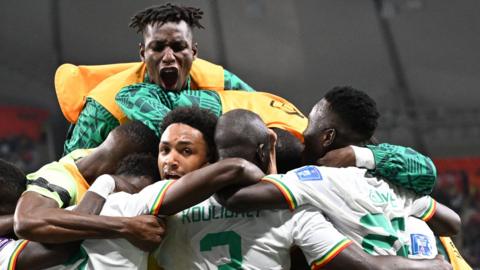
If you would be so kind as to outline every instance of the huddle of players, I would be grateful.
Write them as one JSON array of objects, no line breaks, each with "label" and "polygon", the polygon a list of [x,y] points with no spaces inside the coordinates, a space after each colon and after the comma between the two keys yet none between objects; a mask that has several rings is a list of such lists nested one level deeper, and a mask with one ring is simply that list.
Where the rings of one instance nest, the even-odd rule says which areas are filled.
[{"label": "huddle of players", "polygon": [[[312,268],[320,268],[327,264],[330,268],[387,269],[446,268],[451,267],[440,258],[428,261],[413,261],[395,256],[370,256],[359,248],[376,255],[415,255],[433,258],[435,246],[432,233],[419,219],[425,220],[438,235],[452,235],[459,229],[458,215],[426,196],[419,195],[371,175],[381,173],[389,180],[415,191],[431,190],[433,184],[428,175],[387,166],[393,162],[415,162],[430,172],[434,171],[424,157],[408,149],[403,152],[392,146],[372,147],[374,159],[370,150],[362,148],[351,148],[347,145],[364,145],[372,137],[378,116],[374,102],[362,92],[346,87],[333,89],[314,107],[307,120],[294,106],[280,98],[266,93],[240,93],[235,99],[235,92],[165,91],[165,83],[152,81],[125,87],[117,96],[117,103],[128,118],[143,120],[149,128],[136,121],[121,125],[111,131],[105,141],[93,150],[78,150],[28,176],[27,189],[16,206],[15,233],[34,242],[3,237],[0,243],[1,269],[26,269],[43,268],[59,264],[58,269],[80,268],[99,269],[105,268],[146,269],[148,262],[148,251],[155,250],[150,256],[165,269],[201,269],[218,267],[224,269],[272,269],[289,267],[290,246],[299,246]],[[296,138],[305,139],[304,160],[313,164],[332,149],[354,149],[354,158],[372,170],[352,168],[337,169],[324,167],[306,166],[281,175],[275,173],[301,162],[299,142]],[[3,214],[11,214],[26,183],[21,181],[12,192]],[[163,180],[158,182],[154,170],[148,168],[157,152],[160,175]],[[168,234],[163,235],[163,224],[156,216],[173,215],[167,219]],[[143,91],[156,97],[140,102],[134,97]],[[177,107],[194,105],[210,109],[205,112],[196,107],[173,109]],[[71,212],[59,209],[78,204]],[[277,164],[276,155],[287,162]],[[160,143],[151,129],[161,136]],[[262,210],[284,208],[292,210]],[[17,172],[17,179],[25,179]],[[65,262],[74,253],[76,257]],[[271,133],[267,126],[277,131]],[[129,97],[121,96],[128,91]]]}]

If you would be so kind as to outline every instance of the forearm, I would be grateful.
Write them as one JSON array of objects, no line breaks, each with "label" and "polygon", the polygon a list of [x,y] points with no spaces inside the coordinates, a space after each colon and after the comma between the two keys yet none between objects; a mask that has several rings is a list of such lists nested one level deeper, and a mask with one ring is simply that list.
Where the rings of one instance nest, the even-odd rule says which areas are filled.
[{"label": "forearm", "polygon": [[376,168],[373,172],[377,175],[382,176],[394,183],[403,187],[414,191],[419,194],[425,195],[431,193],[436,181],[436,169],[431,159],[413,150],[413,149],[400,146],[385,144],[381,144],[379,145],[368,145],[368,148],[373,151],[375,159],[375,164]]},{"label": "forearm", "polygon": [[[166,215],[170,215],[187,208],[206,199],[211,196],[216,192],[229,185],[236,185],[243,186],[256,183],[263,177],[263,172],[251,163],[241,159],[226,159],[213,164],[188,174],[183,177],[174,184],[172,186],[166,195],[159,214]],[[188,196],[188,194],[195,194],[195,196]]]},{"label": "forearm", "polygon": [[216,194],[219,202],[228,209],[232,211],[246,211],[262,209],[289,209],[289,206],[287,202],[279,189],[271,183],[264,181],[258,182],[260,183],[245,187],[227,187]]},{"label": "forearm", "polygon": [[421,270],[426,269],[424,270],[437,269],[433,265],[433,260],[414,260],[399,256],[374,256],[373,264],[372,262],[369,267],[364,269],[393,270]]},{"label": "forearm", "polygon": [[127,218],[119,217],[114,217],[98,216],[73,212],[58,208],[57,203],[53,200],[42,196],[33,192],[27,192],[19,200],[14,217],[14,225],[15,233],[22,238],[45,243],[62,243],[91,238],[118,238],[123,232]]},{"label": "forearm", "polygon": [[44,243],[62,243],[86,239],[111,238],[116,238],[121,237],[125,224],[125,218],[119,217],[113,217],[90,215],[72,212],[61,209],[43,208],[45,209],[37,209],[35,215],[15,215],[16,222],[15,231],[17,235],[23,238]]},{"label": "forearm", "polygon": [[80,203],[80,204],[75,207],[72,211],[78,213],[93,215],[99,215],[102,209],[105,202],[104,198],[94,193],[90,192],[86,192],[84,197]]},{"label": "forearm", "polygon": [[33,242],[29,242],[25,248],[21,252],[17,260],[17,263],[15,269],[18,270],[30,270],[43,269],[51,267],[65,263],[72,256],[77,252],[80,242],[75,242],[64,244],[50,245],[46,245],[41,243]]},{"label": "forearm", "polygon": [[437,202],[437,207],[435,213],[431,219],[427,223],[434,233],[435,235],[442,236],[451,236],[455,235],[460,232],[461,226],[461,220],[458,214],[449,208]]},{"label": "forearm", "polygon": [[366,253],[357,245],[354,244],[347,247],[331,260],[326,266],[329,269],[335,269],[380,270],[409,270],[450,269],[452,267],[440,257],[430,260],[414,260],[398,256],[373,256]]},{"label": "forearm", "polygon": [[6,215],[0,216],[0,236],[4,236],[12,233],[13,231],[13,214],[11,215]]}]

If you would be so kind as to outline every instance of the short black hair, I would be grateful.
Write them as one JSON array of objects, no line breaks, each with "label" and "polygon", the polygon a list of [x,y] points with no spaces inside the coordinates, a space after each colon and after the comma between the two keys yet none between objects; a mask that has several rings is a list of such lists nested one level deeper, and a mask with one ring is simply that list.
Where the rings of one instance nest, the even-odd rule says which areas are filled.
[{"label": "short black hair", "polygon": [[154,156],[158,156],[158,151],[159,139],[151,129],[141,122],[137,120],[128,122],[117,127],[112,131],[123,137],[128,138],[129,142],[137,146],[138,147],[137,151],[150,154]]},{"label": "short black hair", "polygon": [[168,113],[163,120],[160,129],[161,134],[172,124],[181,123],[179,124],[184,124],[196,129],[201,132],[206,143],[208,148],[207,156],[209,157],[209,162],[214,162],[218,159],[217,154],[214,138],[215,128],[218,120],[217,116],[210,111],[206,109],[199,108],[198,106],[194,106],[190,107],[178,107]]},{"label": "short black hair", "polygon": [[221,116],[217,125],[215,137],[215,141],[217,145],[220,158],[225,158],[238,157],[243,158],[255,164],[265,172],[266,172],[268,164],[265,164],[268,159],[260,160],[258,154],[259,146],[263,145],[262,152],[265,157],[269,155],[269,151],[271,147],[268,129],[259,115],[251,111],[240,109],[236,109],[227,112]]},{"label": "short black hair", "polygon": [[163,24],[167,22],[176,22],[185,21],[189,26],[192,29],[196,27],[199,28],[204,28],[199,21],[203,17],[203,12],[198,8],[174,5],[168,2],[167,4],[159,6],[153,6],[139,12],[132,17],[130,21],[129,27],[134,28],[138,34],[145,31],[146,26],[150,24],[155,23]]},{"label": "short black hair", "polygon": [[328,91],[324,97],[329,104],[330,110],[336,114],[350,130],[356,133],[355,136],[359,138],[360,141],[367,141],[372,137],[378,124],[378,119],[380,115],[376,107],[376,102],[364,92],[349,86],[337,86]]},{"label": "short black hair", "polygon": [[139,153],[134,153],[136,154],[131,154],[122,159],[115,173],[117,175],[140,176],[147,176],[151,177],[154,181],[160,179],[160,177],[157,162],[157,156],[152,156],[151,154]]},{"label": "short black hair", "polygon": [[[2,190],[2,194],[0,194],[0,215],[13,214],[16,204],[21,195],[26,189],[26,176],[19,168],[12,164],[0,158],[0,189]],[[10,212],[12,213],[5,213]]]}]

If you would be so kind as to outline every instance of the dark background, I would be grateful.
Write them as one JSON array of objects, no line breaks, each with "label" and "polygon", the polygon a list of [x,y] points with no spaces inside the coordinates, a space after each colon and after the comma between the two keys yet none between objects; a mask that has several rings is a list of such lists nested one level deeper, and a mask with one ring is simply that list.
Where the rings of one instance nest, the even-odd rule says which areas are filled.
[{"label": "dark background", "polygon": [[[435,159],[439,174],[435,198],[456,210],[462,217],[464,227],[462,233],[455,239],[464,256],[474,265],[480,265],[480,157],[480,16],[480,0],[290,0],[193,0],[172,2],[201,7],[205,13],[202,23],[206,28],[193,33],[199,47],[200,57],[222,65],[237,75],[256,89],[275,93],[293,102],[306,114],[328,89],[337,85],[351,85],[365,91],[376,100],[382,116],[377,134],[378,140],[412,147]],[[59,157],[68,125],[60,111],[53,86],[54,71],[61,63],[85,64],[102,64],[138,61],[138,44],[140,37],[128,27],[129,19],[135,12],[152,5],[162,4],[166,1],[126,0],[14,0],[0,2],[0,158],[7,158],[27,171],[36,170],[40,165]],[[24,131],[36,136],[25,137]]]}]

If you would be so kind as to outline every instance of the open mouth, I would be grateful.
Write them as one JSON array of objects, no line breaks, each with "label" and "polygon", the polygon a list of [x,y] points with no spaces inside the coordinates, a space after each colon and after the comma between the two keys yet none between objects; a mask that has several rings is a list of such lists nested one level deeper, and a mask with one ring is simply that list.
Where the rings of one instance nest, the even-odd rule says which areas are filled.
[{"label": "open mouth", "polygon": [[173,174],[167,173],[165,175],[165,180],[179,180],[177,179],[181,178],[181,176],[177,174]]},{"label": "open mouth", "polygon": [[160,74],[161,79],[164,86],[166,90],[174,90],[178,80],[179,75],[178,74],[178,69],[174,67],[168,67],[161,69]]}]

